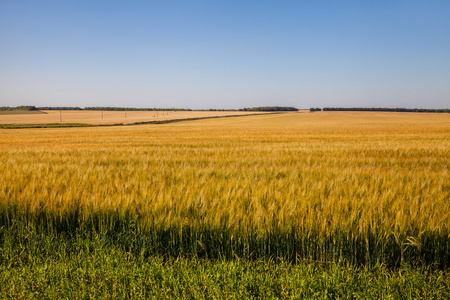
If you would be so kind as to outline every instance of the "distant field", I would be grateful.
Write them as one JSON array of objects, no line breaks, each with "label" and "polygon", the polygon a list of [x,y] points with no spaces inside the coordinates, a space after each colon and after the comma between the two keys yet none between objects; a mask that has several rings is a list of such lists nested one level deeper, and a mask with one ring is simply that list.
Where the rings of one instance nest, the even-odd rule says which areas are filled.
[{"label": "distant field", "polygon": [[157,122],[171,120],[214,117],[233,116],[256,114],[260,114],[262,112],[228,111],[126,111],[65,111],[51,110],[40,112],[16,111],[0,112],[0,124],[43,124],[66,123],[76,123],[97,125],[104,124],[128,124],[144,122]]}]

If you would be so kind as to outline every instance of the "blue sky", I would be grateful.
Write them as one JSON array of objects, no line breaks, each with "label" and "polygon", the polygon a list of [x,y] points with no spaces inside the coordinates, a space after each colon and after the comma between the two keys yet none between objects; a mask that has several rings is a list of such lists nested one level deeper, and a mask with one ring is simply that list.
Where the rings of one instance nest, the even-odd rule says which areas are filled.
[{"label": "blue sky", "polygon": [[173,1],[169,0],[151,1],[8,1],[0,0],[0,106],[34,105],[39,106],[80,106],[169,107],[200,109],[215,108],[237,108],[273,105],[303,107],[369,107],[450,108],[450,1],[263,1]]}]

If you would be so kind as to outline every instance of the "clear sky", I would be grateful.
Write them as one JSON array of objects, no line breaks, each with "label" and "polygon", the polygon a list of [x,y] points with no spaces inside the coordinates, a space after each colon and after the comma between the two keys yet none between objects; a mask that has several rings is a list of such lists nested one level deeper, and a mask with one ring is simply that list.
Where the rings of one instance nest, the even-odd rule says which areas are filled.
[{"label": "clear sky", "polygon": [[258,106],[294,106],[298,108],[323,107],[371,107],[450,108],[450,0],[326,1],[208,0],[160,1],[76,0],[70,1],[0,0],[0,106],[34,105],[39,106],[79,106],[168,107],[200,109],[217,108],[238,108]]}]

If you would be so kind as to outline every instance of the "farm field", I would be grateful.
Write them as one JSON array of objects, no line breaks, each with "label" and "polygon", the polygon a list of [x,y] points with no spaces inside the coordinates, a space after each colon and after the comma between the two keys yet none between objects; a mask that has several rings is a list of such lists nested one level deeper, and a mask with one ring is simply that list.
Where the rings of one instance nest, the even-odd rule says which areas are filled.
[{"label": "farm field", "polygon": [[120,297],[219,298],[352,298],[450,298],[450,118],[450,114],[374,112],[296,112],[178,122],[169,124],[78,128],[0,129],[0,295],[13,298],[40,297],[111,298]]},{"label": "farm field", "polygon": [[61,111],[57,110],[49,110],[47,111],[6,111],[0,112],[0,124],[45,124],[68,123],[98,125],[125,124],[129,124],[147,122],[159,122],[171,120],[191,119],[232,116],[256,114],[257,113],[261,114],[262,112],[230,111],[111,111],[65,110]]}]

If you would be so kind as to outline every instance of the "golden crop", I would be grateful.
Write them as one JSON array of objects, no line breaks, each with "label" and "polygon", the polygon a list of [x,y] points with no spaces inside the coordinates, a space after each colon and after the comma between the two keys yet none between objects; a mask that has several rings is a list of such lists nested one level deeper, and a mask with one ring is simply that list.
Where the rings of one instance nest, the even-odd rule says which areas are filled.
[{"label": "golden crop", "polygon": [[81,209],[83,219],[98,211],[132,213],[140,224],[167,228],[173,225],[202,226],[225,228],[233,233],[248,227],[257,234],[264,234],[273,230],[296,230],[329,236],[339,232],[347,236],[364,236],[370,231],[380,238],[404,235],[403,243],[419,241],[423,233],[448,236],[450,229],[450,114],[390,113],[321,112],[317,113],[289,113],[184,122],[173,124],[99,128],[34,129],[0,130],[0,204],[18,206],[31,213],[43,211],[62,216],[76,206]]}]

